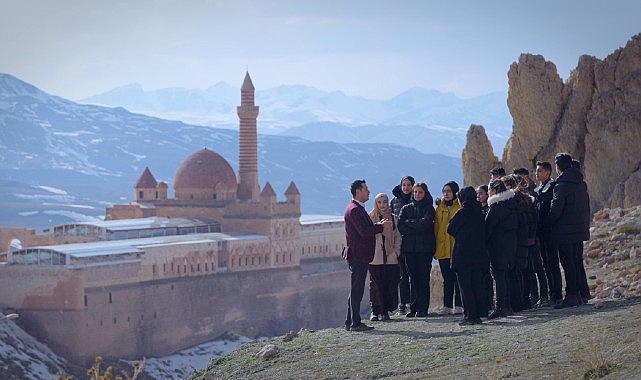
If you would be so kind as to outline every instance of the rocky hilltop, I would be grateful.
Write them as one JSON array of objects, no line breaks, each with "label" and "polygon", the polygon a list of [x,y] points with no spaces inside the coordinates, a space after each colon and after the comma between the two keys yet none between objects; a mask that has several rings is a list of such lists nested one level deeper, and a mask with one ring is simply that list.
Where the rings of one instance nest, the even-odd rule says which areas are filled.
[{"label": "rocky hilltop", "polygon": [[472,125],[468,130],[466,146],[462,153],[464,180],[465,184],[476,185],[487,182],[489,169],[500,164],[509,171],[516,167],[533,168],[537,160],[553,162],[554,155],[558,152],[567,152],[584,163],[585,178],[589,187],[592,211],[603,208],[628,207],[641,203],[641,33],[630,39],[623,48],[618,49],[602,60],[586,55],[581,56],[576,67],[565,82],[560,78],[555,65],[539,55],[523,54],[510,67],[508,73],[509,89],[507,103],[513,119],[512,133],[506,144],[500,161],[488,147],[489,141],[482,126]]}]

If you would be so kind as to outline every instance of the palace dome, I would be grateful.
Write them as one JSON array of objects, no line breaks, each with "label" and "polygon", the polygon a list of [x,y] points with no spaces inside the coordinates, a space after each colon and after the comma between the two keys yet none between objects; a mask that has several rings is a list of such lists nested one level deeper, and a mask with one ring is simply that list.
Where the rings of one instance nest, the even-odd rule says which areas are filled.
[{"label": "palace dome", "polygon": [[206,148],[204,148],[187,157],[180,165],[174,177],[174,191],[176,199],[203,199],[226,200],[235,198],[237,187],[237,178],[232,168],[226,160],[218,154]]}]

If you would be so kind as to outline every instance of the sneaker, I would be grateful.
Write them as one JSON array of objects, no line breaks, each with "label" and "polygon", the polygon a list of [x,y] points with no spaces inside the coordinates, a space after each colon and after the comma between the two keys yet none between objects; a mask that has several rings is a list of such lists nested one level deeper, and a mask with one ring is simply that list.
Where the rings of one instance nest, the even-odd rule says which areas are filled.
[{"label": "sneaker", "polygon": [[549,304],[549,299],[547,298],[541,298],[536,302],[535,307],[538,308],[544,307]]},{"label": "sneaker", "polygon": [[370,317],[370,321],[378,321],[380,320],[378,315],[373,312],[372,312]]},{"label": "sneaker", "polygon": [[447,315],[451,314],[452,310],[452,308],[447,307],[443,306],[437,310],[436,314],[439,315]]},{"label": "sneaker", "polygon": [[503,317],[507,317],[509,315],[508,312],[505,311],[500,309],[495,309],[495,310],[491,312],[488,316],[488,319],[494,319]]},{"label": "sneaker", "polygon": [[455,306],[452,311],[452,314],[457,315],[463,314],[464,312],[464,311],[463,307],[459,306]]},{"label": "sneaker", "polygon": [[571,296],[566,296],[564,300],[561,303],[554,306],[554,309],[561,309],[571,307],[575,307],[580,305],[580,303],[577,297],[578,296],[574,296],[570,295]]},{"label": "sneaker", "polygon": [[541,306],[542,307],[551,307],[553,308],[562,303],[562,299],[551,299]]},{"label": "sneaker", "polygon": [[388,313],[386,312],[379,316],[379,318],[381,321],[386,321],[390,320],[390,317]]},{"label": "sneaker", "polygon": [[404,307],[400,307],[396,313],[397,316],[405,316],[403,315],[407,314],[407,309]]},{"label": "sneaker", "polygon": [[409,318],[412,318],[417,316],[417,313],[415,312],[410,312],[412,311],[408,312],[405,316]]},{"label": "sneaker", "polygon": [[368,331],[374,329],[374,327],[366,325],[367,324],[362,323],[359,325],[350,327],[350,331],[355,332],[361,332]]}]

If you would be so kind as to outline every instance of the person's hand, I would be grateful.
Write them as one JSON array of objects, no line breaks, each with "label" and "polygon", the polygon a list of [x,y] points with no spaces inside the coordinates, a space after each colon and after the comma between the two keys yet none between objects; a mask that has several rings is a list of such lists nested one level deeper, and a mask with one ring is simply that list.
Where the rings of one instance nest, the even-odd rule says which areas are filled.
[{"label": "person's hand", "polygon": [[383,227],[384,231],[388,231],[392,229],[393,225],[392,221],[388,219],[384,219],[379,222]]}]

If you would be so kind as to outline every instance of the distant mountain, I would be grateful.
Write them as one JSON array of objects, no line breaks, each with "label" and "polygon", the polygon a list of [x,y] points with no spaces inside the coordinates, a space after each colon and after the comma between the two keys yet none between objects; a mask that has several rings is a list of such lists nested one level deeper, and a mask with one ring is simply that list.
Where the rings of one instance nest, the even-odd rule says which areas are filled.
[{"label": "distant mountain", "polygon": [[[506,102],[507,94],[498,92],[468,99],[460,99],[453,94],[418,88],[412,88],[389,100],[373,100],[355,96],[348,96],[339,91],[327,92],[306,86],[282,86],[256,91],[256,102],[260,107],[258,129],[262,133],[298,136],[315,141],[352,142],[359,141],[393,143],[414,148],[425,153],[441,153],[459,157],[465,143],[465,133],[471,124],[482,124],[495,147],[503,148],[511,131],[512,120],[509,114]],[[226,128],[235,128],[236,121],[235,110],[238,101],[239,89],[222,82],[203,90],[174,88],[151,91],[144,91],[140,85],[129,85],[81,100],[81,102],[115,107],[120,106],[131,111],[174,120]],[[356,132],[347,130],[359,126],[377,126],[379,131],[372,133],[367,128]],[[345,135],[357,137],[347,141]],[[332,133],[324,129],[330,126]]]},{"label": "distant mountain", "polygon": [[[180,163],[190,154],[204,147],[212,149],[228,160],[232,167],[237,171],[237,120],[235,130],[194,125],[132,113],[120,107],[113,108],[80,104],[42,92],[33,86],[7,74],[0,74],[0,188],[1,226],[28,227],[38,229],[61,223],[103,217],[106,206],[116,203],[126,203],[132,200],[134,183],[147,165],[158,180],[166,181],[173,197],[173,177]],[[436,197],[442,185],[450,180],[462,180],[460,158],[437,154],[425,154],[414,149],[387,143],[338,143],[329,141],[317,142],[297,137],[260,134],[259,139],[259,180],[261,187],[269,180],[281,200],[290,181],[294,180],[302,195],[302,213],[340,215],[349,198],[348,184],[355,178],[365,178],[372,192],[390,192],[403,176],[409,174],[427,182]],[[268,107],[261,105],[261,112],[266,112]],[[239,91],[235,103],[240,103]]]}]

